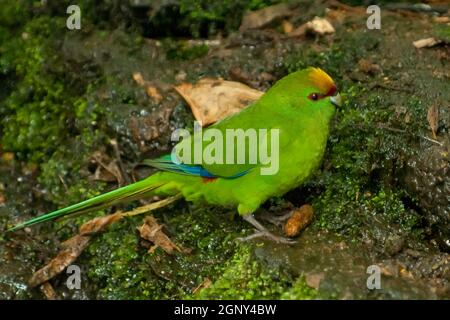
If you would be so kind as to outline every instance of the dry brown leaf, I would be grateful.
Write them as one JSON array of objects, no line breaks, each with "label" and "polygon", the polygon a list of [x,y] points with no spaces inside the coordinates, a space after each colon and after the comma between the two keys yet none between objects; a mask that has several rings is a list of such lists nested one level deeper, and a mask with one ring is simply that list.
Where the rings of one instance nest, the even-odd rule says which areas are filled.
[{"label": "dry brown leaf", "polygon": [[373,75],[374,74],[375,74],[381,70],[380,66],[371,62],[370,60],[365,59],[361,59],[358,61],[359,69],[364,73]]},{"label": "dry brown leaf", "polygon": [[433,17],[433,22],[440,23],[450,23],[450,17],[446,16],[440,16],[438,17]]},{"label": "dry brown leaf", "polygon": [[283,32],[287,34],[291,33],[294,29],[293,24],[286,20],[283,20],[282,24]]},{"label": "dry brown leaf", "polygon": [[158,103],[162,101],[163,97],[160,93],[158,89],[154,86],[148,84],[146,87],[146,92],[148,96]]},{"label": "dry brown leaf", "polygon": [[315,289],[319,289],[320,285],[320,283],[325,276],[326,275],[322,272],[318,273],[311,273],[306,275],[305,278],[306,284],[310,287]]},{"label": "dry brown leaf", "polygon": [[104,231],[109,225],[123,218],[124,214],[125,213],[119,212],[101,217],[97,217],[89,221],[88,221],[81,226],[79,230],[80,235],[84,235],[85,236]]},{"label": "dry brown leaf", "polygon": [[66,241],[62,244],[63,248],[54,259],[53,259],[45,266],[34,273],[28,282],[31,287],[35,287],[51,279],[62,272],[66,267],[72,264],[81,253],[90,241],[90,236],[76,235]]},{"label": "dry brown leaf", "polygon": [[288,4],[284,3],[271,6],[259,10],[247,12],[244,16],[240,28],[241,31],[249,29],[253,29],[262,28],[267,26],[276,20],[278,20],[293,15],[293,12]]},{"label": "dry brown leaf", "polygon": [[199,290],[210,287],[212,285],[212,281],[208,278],[204,278],[204,279],[200,285],[199,285],[194,289],[192,293],[194,294],[198,292]]},{"label": "dry brown leaf", "polygon": [[417,49],[428,47],[432,47],[442,42],[432,37],[431,38],[427,38],[418,40],[413,42],[414,47],[419,48]]},{"label": "dry brown leaf", "polygon": [[144,218],[144,224],[138,229],[142,238],[151,242],[155,245],[149,249],[149,252],[153,252],[157,247],[161,247],[167,254],[172,254],[174,250],[182,252],[181,248],[174,244],[171,240],[162,230],[163,226],[159,224],[156,219],[152,216],[148,216]]},{"label": "dry brown leaf", "polygon": [[284,227],[284,231],[287,237],[294,237],[298,235],[304,228],[310,224],[313,219],[314,213],[312,205],[303,205],[293,213],[286,223]]},{"label": "dry brown leaf", "polygon": [[6,202],[6,198],[4,194],[1,192],[0,193],[0,205],[5,203]]},{"label": "dry brown leaf", "polygon": [[140,86],[144,86],[146,82],[143,77],[141,73],[139,72],[134,72],[133,74],[133,78],[136,83]]},{"label": "dry brown leaf", "polygon": [[316,16],[314,19],[306,24],[310,32],[311,31],[317,34],[322,35],[329,34],[333,34],[335,31],[334,27],[331,24],[327,19],[318,17]]},{"label": "dry brown leaf", "polygon": [[307,34],[308,33],[312,33],[320,35],[331,34],[335,32],[335,29],[327,19],[318,17],[315,17],[313,20],[306,23],[298,27],[291,32],[289,34],[290,37],[301,37]]},{"label": "dry brown leaf", "polygon": [[156,102],[159,103],[163,98],[163,97],[156,86],[152,85],[150,82],[146,81],[140,72],[134,72],[133,74],[133,78],[136,83],[140,86],[145,88],[147,95]]},{"label": "dry brown leaf", "polygon": [[303,37],[307,33],[309,28],[307,24],[304,24],[296,28],[290,33],[289,34],[290,37]]},{"label": "dry brown leaf", "polygon": [[190,107],[196,119],[204,126],[214,123],[224,118],[241,110],[253,102],[257,100],[262,96],[264,92],[253,89],[241,83],[219,79],[204,78],[195,84],[184,83],[175,87],[175,89],[186,101]]},{"label": "dry brown leaf", "polygon": [[44,282],[40,287],[40,289],[41,291],[48,300],[54,300],[58,299],[57,295],[54,289],[50,283],[48,282]]},{"label": "dry brown leaf", "polygon": [[[182,197],[180,195],[176,195],[150,204],[136,209],[129,212],[119,212],[109,215],[95,218],[85,223],[81,226],[78,234],[62,243],[61,245],[61,249],[57,256],[42,268],[35,272],[29,280],[29,284],[31,287],[35,287],[46,282],[59,274],[68,266],[72,264],[87,246],[92,236],[97,233],[103,231],[111,224],[127,216],[132,216],[160,208],[173,202]],[[171,242],[174,249],[181,250],[169,240],[170,243],[166,242],[160,247],[164,248],[164,244],[167,249]],[[155,237],[159,242],[163,239],[157,231],[157,235]]]},{"label": "dry brown leaf", "polygon": [[399,272],[401,277],[411,279],[415,278],[414,277],[411,272],[406,269],[407,268],[401,267],[400,266],[400,270]]},{"label": "dry brown leaf", "polygon": [[430,106],[427,113],[427,119],[431,129],[434,139],[438,138],[436,136],[436,135],[438,127],[439,117],[439,109],[437,105],[432,105],[434,106]]},{"label": "dry brown leaf", "polygon": [[125,180],[117,162],[117,161],[111,159],[105,154],[101,152],[97,151],[92,156],[95,162],[99,164],[94,174],[94,179],[100,181],[104,181],[109,182],[116,181],[121,186],[125,185]]}]

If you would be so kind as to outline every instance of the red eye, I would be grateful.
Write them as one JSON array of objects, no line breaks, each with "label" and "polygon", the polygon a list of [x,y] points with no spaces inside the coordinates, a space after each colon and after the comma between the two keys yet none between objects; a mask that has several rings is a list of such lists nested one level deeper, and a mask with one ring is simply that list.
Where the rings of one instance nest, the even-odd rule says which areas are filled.
[{"label": "red eye", "polygon": [[311,93],[308,97],[308,99],[315,101],[319,100],[321,98],[319,94],[317,93]]}]

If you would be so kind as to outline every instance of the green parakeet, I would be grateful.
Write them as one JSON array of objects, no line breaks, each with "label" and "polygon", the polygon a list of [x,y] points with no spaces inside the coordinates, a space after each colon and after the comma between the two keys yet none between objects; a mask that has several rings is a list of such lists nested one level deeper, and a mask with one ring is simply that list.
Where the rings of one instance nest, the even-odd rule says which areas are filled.
[{"label": "green parakeet", "polygon": [[[275,145],[268,143],[261,145],[260,139],[257,150],[266,147],[276,165],[272,165],[272,172],[264,173],[263,169],[268,167],[268,163],[261,158],[250,160],[252,143],[247,143],[244,147],[245,160],[194,163],[180,162],[174,154],[143,162],[161,170],[140,181],[56,211],[34,218],[9,229],[14,230],[67,215],[78,214],[101,209],[119,203],[126,202],[153,195],[168,196],[180,194],[188,201],[203,201],[210,204],[235,208],[242,217],[271,239],[283,241],[281,237],[276,237],[268,232],[252,215],[270,197],[279,196],[302,184],[321,163],[329,133],[329,124],[335,110],[335,105],[340,105],[340,98],[334,81],[322,69],[310,67],[290,74],[280,80],[257,101],[241,111],[220,121],[213,125],[203,129],[203,137],[209,136],[210,140],[204,139],[196,145],[197,138],[185,136],[175,147],[179,155],[190,148],[193,156],[196,151],[206,151],[214,141],[211,137],[222,133],[225,137],[229,129],[244,130],[253,129],[262,134],[261,138],[278,138]],[[224,145],[216,145],[216,153],[221,149],[227,158],[230,154],[225,147],[227,140]],[[237,145],[231,158],[238,158]]]}]

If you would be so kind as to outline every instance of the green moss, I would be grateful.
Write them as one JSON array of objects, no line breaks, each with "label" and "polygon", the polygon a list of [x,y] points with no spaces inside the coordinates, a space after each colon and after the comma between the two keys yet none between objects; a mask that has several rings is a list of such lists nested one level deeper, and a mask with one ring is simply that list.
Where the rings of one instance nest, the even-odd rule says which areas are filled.
[{"label": "green moss", "polygon": [[291,300],[304,300],[315,299],[319,297],[317,290],[316,290],[312,288],[307,285],[305,279],[301,276],[297,278],[297,279],[293,284],[293,285],[290,289],[286,291],[281,294],[280,299]]},{"label": "green moss", "polygon": [[435,25],[433,28],[433,33],[437,39],[447,42],[450,42],[450,26],[448,25],[443,24],[441,25]]},{"label": "green moss", "polygon": [[222,264],[232,256],[236,249],[236,244],[233,240],[238,235],[238,226],[232,226],[214,212],[197,207],[192,207],[190,212],[180,207],[164,209],[154,213],[158,218],[160,223],[166,222],[167,227],[166,231],[175,243],[185,248],[192,248],[192,253],[177,253],[169,255],[159,248],[152,253],[148,253],[144,241],[140,241],[136,228],[142,224],[142,217],[138,216],[134,218],[123,220],[110,227],[108,231],[95,238],[92,244],[83,257],[89,271],[89,280],[96,285],[97,298],[120,299],[161,299],[189,297],[197,286],[207,277],[215,279],[222,271]]},{"label": "green moss", "polygon": [[276,270],[262,267],[252,256],[250,247],[241,245],[233,257],[225,265],[223,269],[223,273],[211,286],[200,291],[194,298],[203,299],[277,299],[286,291],[289,286],[289,279],[284,277]]},{"label": "green moss", "polygon": [[175,41],[165,40],[164,44],[166,48],[166,55],[169,60],[190,60],[202,57],[208,53],[209,49],[208,45],[197,45],[189,46],[188,42],[184,41]]},{"label": "green moss", "polygon": [[[73,110],[77,107],[79,88],[74,88],[66,84],[67,74],[71,72],[54,52],[58,49],[53,30],[63,26],[63,20],[44,16],[32,20],[24,27],[23,32],[24,36],[10,41],[8,55],[16,76],[20,79],[14,91],[5,99],[2,114],[6,119],[3,123],[1,142],[5,150],[13,151],[21,158],[39,162],[48,157],[71,133],[71,122],[78,121],[88,122],[93,115],[88,115],[90,119],[82,119],[86,114],[81,114],[77,120]],[[4,66],[8,64],[4,62]]]},{"label": "green moss", "polygon": [[27,0],[2,0],[2,10],[0,10],[0,26],[9,28],[10,30],[12,29],[19,28],[30,16],[30,10],[32,6],[32,2]]},{"label": "green moss", "polygon": [[181,0],[161,7],[157,7],[159,11],[154,14],[150,17],[148,31],[151,37],[174,36],[184,36],[197,38],[202,37],[208,37],[216,34],[220,32],[227,34],[236,30],[240,27],[241,20],[246,10],[256,10],[282,1],[279,0],[229,0],[219,1],[197,0]]}]

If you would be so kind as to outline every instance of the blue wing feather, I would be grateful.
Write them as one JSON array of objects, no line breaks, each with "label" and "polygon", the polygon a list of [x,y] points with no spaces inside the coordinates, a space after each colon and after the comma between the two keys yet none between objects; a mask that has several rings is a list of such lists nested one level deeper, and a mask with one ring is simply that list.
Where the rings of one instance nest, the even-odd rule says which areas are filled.
[{"label": "blue wing feather", "polygon": [[204,168],[200,165],[194,165],[179,163],[174,163],[172,160],[171,155],[166,155],[156,159],[147,159],[143,161],[143,165],[148,165],[164,171],[174,172],[182,174],[197,176],[205,178],[221,178],[232,179],[240,177],[246,174],[249,170],[239,173],[229,177],[223,177],[213,174],[209,172]]}]

